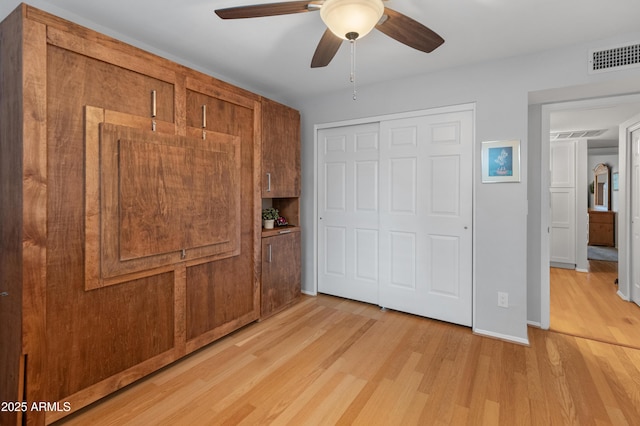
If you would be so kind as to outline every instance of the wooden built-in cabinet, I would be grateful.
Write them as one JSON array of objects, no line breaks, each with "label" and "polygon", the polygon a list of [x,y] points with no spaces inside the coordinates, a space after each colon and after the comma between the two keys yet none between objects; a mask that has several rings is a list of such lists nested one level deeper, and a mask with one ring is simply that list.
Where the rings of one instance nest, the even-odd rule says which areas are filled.
[{"label": "wooden built-in cabinet", "polygon": [[286,218],[288,225],[262,230],[262,275],[261,298],[261,319],[270,316],[298,301],[300,297],[301,280],[300,263],[301,255],[300,228],[300,116],[296,110],[273,101],[263,99],[262,106],[263,139],[262,144],[262,196],[265,201],[278,210],[280,215]]},{"label": "wooden built-in cabinet", "polygon": [[[51,423],[261,317],[261,294],[266,295],[265,308],[273,312],[295,296],[295,285],[284,290],[281,278],[300,273],[269,267],[283,259],[299,268],[299,116],[297,112],[239,88],[158,57],[23,4],[0,24],[0,249],[0,401],[60,403],[61,411],[0,411],[0,425]],[[273,203],[292,220],[292,235],[273,237],[271,265],[265,267],[260,212],[264,194],[262,160],[272,173]],[[297,139],[271,156],[275,143]],[[266,270],[269,279],[261,282],[261,268]]]},{"label": "wooden built-in cabinet", "polygon": [[261,313],[263,318],[267,317],[296,302],[300,296],[301,271],[300,266],[301,257],[300,244],[300,232],[289,230],[280,230],[280,234],[262,238],[262,280]]},{"label": "wooden built-in cabinet", "polygon": [[300,169],[301,160],[300,155],[300,119],[298,111],[273,101],[264,99],[262,103],[263,131],[262,160],[262,198],[268,198],[299,197],[301,188]]}]

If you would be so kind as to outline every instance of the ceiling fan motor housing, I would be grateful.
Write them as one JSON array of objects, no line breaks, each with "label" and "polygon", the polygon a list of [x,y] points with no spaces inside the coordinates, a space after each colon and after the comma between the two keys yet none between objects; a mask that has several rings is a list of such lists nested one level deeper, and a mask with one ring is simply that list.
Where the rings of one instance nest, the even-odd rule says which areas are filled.
[{"label": "ceiling fan motor housing", "polygon": [[326,0],[320,10],[321,17],[329,29],[337,36],[346,40],[353,40],[357,38],[361,38],[368,34],[376,25],[384,13],[384,5],[382,0]]}]

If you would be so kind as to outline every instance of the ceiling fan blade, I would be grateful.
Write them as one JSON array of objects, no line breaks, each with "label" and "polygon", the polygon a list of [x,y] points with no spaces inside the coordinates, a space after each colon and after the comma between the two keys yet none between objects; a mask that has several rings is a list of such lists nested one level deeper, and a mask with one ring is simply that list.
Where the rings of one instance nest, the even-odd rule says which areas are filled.
[{"label": "ceiling fan blade", "polygon": [[342,43],[343,40],[332,33],[328,28],[323,35],[317,47],[311,62],[311,68],[315,68],[327,66],[331,61],[337,52]]},{"label": "ceiling fan blade", "polygon": [[304,1],[294,1],[253,5],[234,7],[215,10],[215,12],[221,19],[236,19],[262,17],[291,14],[306,12],[310,11],[319,10],[318,1],[312,1],[306,0]]},{"label": "ceiling fan blade", "polygon": [[383,18],[376,28],[388,36],[408,46],[427,53],[431,52],[444,43],[444,39],[430,29],[416,21],[394,10],[385,7]]}]

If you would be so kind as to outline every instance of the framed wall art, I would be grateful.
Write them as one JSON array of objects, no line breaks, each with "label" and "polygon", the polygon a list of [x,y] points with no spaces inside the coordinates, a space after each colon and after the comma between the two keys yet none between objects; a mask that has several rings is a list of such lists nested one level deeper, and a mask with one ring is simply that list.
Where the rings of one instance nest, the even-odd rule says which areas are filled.
[{"label": "framed wall art", "polygon": [[502,141],[486,141],[482,142],[482,183],[488,183],[513,182],[520,182],[520,140],[504,140]]}]

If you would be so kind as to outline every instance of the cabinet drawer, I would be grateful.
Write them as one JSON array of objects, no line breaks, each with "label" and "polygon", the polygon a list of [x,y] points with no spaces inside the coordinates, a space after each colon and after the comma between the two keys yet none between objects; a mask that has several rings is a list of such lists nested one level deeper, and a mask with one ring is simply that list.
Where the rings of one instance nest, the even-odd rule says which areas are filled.
[{"label": "cabinet drawer", "polygon": [[589,219],[590,223],[596,223],[613,224],[614,222],[614,217],[613,212],[590,212],[589,215]]},{"label": "cabinet drawer", "polygon": [[589,245],[613,245],[614,239],[613,225],[607,224],[593,223],[589,225]]}]

